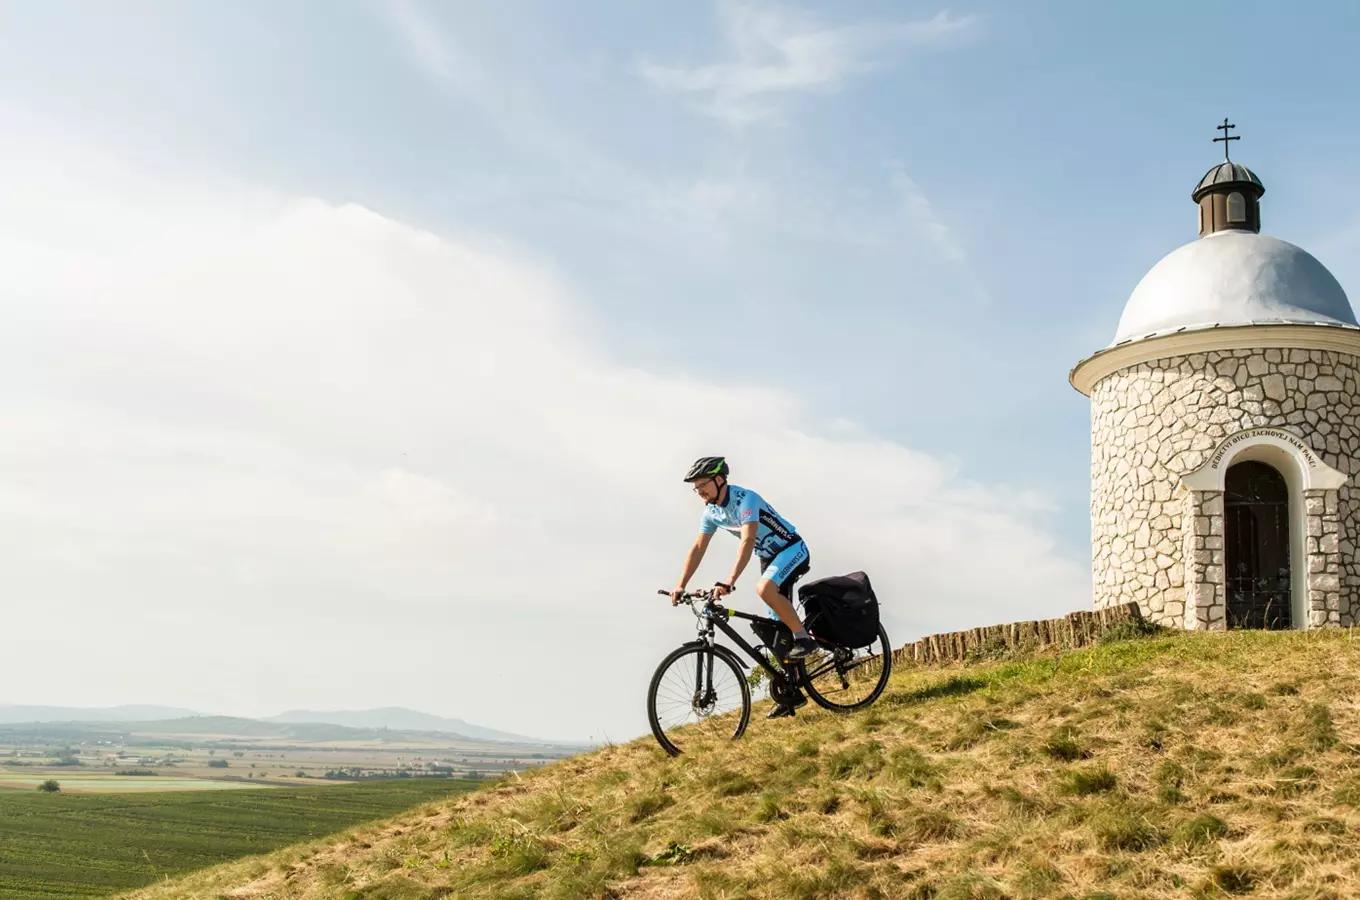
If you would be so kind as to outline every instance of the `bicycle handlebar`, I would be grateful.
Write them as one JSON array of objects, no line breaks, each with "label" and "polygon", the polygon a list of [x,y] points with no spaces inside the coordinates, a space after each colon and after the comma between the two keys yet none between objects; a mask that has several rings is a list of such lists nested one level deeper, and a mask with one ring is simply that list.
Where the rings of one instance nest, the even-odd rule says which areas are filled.
[{"label": "bicycle handlebar", "polygon": [[[691,603],[695,600],[700,600],[711,601],[715,599],[713,589],[702,589],[692,592],[681,592],[681,602]],[[656,592],[660,595],[670,597],[673,591],[661,589]]]}]

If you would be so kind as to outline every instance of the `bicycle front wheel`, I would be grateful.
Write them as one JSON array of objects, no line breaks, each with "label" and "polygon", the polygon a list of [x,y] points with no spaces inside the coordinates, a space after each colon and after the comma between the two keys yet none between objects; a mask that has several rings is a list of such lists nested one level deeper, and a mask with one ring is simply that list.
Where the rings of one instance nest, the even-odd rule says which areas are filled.
[{"label": "bicycle front wheel", "polygon": [[812,699],[826,710],[847,711],[860,709],[871,704],[881,695],[890,677],[892,664],[892,650],[887,634],[880,623],[878,636],[872,644],[855,650],[822,647],[815,653],[800,661],[804,678],[804,685]]},{"label": "bicycle front wheel", "polygon": [[726,653],[705,645],[687,645],[675,650],[662,661],[651,680],[647,701],[650,726],[657,741],[672,756],[680,755],[682,748],[724,739],[735,740],[741,737],[748,725],[751,709],[750,688],[739,665]]}]

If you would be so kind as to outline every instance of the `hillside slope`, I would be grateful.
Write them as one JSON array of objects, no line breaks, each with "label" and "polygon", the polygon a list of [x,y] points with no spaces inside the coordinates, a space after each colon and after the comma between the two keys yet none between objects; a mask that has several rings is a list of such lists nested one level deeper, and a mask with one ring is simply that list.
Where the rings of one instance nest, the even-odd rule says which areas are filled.
[{"label": "hillside slope", "polygon": [[1360,711],[1360,650],[1350,629],[1315,633],[1182,634],[1125,641],[1038,659],[899,672],[873,710],[841,716],[810,708],[793,720],[765,721],[759,707],[745,739],[669,760],[649,738],[579,756],[489,788],[332,839],[217,868],[135,893],[137,898],[203,898],[668,897],[1156,898],[1228,896],[1335,898],[1360,896]]}]

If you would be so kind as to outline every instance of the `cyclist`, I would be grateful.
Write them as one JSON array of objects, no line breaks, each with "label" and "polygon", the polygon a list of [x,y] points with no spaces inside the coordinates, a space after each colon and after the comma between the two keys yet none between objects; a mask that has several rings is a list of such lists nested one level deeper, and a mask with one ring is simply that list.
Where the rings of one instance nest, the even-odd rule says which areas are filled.
[{"label": "cyclist", "polygon": [[[815,640],[807,633],[790,600],[793,585],[809,570],[810,556],[807,546],[791,524],[783,518],[757,492],[728,483],[729,467],[724,457],[702,457],[691,466],[684,479],[706,503],[701,519],[700,533],[686,555],[683,573],[671,595],[672,605],[677,604],[688,582],[698,567],[716,530],[721,528],[741,538],[737,559],[727,581],[715,584],[715,596],[730,593],[754,553],[759,563],[760,577],[756,585],[756,593],[793,633],[793,645],[786,658],[799,659],[818,649]],[[807,699],[800,690],[790,705],[777,705],[768,718],[792,715],[795,709],[806,704]]]}]

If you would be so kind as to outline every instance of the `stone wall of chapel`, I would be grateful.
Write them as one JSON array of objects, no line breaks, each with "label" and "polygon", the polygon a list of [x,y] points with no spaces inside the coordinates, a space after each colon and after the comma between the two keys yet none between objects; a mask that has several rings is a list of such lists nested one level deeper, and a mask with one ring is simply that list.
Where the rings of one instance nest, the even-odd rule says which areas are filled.
[{"label": "stone wall of chapel", "polygon": [[[1188,552],[1206,552],[1213,567],[1223,564],[1223,534],[1181,535],[1187,491],[1180,485],[1180,476],[1198,468],[1224,437],[1247,428],[1272,426],[1299,435],[1329,465],[1350,476],[1360,470],[1360,360],[1348,354],[1318,350],[1268,349],[1224,351],[1164,358],[1125,368],[1098,382],[1092,394],[1092,523],[1094,600],[1096,609],[1136,601],[1147,618],[1176,628],[1182,625],[1185,599],[1183,559]],[[1355,541],[1360,534],[1360,490],[1348,483],[1339,489],[1341,625],[1353,624],[1351,600],[1360,596],[1360,562]]]}]

